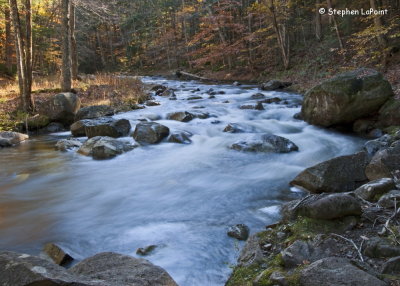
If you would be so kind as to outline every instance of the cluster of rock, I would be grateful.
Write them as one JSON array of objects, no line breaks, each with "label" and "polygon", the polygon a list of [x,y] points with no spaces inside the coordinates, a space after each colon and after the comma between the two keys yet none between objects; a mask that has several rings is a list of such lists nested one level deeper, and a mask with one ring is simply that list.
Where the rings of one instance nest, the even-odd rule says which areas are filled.
[{"label": "cluster of rock", "polygon": [[99,253],[80,262],[69,269],[66,269],[46,259],[34,256],[6,251],[0,253],[0,285],[26,286],[31,285],[54,285],[105,286],[129,286],[144,285],[167,286],[178,286],[172,277],[162,268],[154,265],[149,261],[111,252]]},{"label": "cluster of rock", "polygon": [[19,144],[24,141],[28,139],[29,137],[28,135],[16,132],[7,131],[4,131],[0,132],[0,148],[5,147],[11,147]]},{"label": "cluster of rock", "polygon": [[303,286],[348,285],[391,285],[400,279],[400,225],[398,221],[400,214],[397,202],[400,198],[400,132],[393,136],[386,135],[378,139],[367,142],[363,151],[356,154],[338,157],[318,164],[303,171],[292,180],[291,185],[305,189],[309,194],[303,198],[285,204],[282,208],[282,221],[267,227],[266,231],[250,236],[238,260],[238,264],[226,285],[299,285]]}]

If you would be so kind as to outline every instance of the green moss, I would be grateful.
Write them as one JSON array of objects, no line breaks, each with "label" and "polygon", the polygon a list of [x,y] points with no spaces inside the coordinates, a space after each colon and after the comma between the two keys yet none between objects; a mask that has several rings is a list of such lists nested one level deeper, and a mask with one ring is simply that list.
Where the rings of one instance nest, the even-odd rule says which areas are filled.
[{"label": "green moss", "polygon": [[248,266],[237,266],[234,270],[230,278],[226,284],[226,286],[251,286],[253,285],[253,281],[261,272],[265,270],[258,264],[252,264]]},{"label": "green moss", "polygon": [[400,126],[392,126],[388,127],[382,130],[386,133],[392,136],[394,136],[399,130],[400,132]]}]

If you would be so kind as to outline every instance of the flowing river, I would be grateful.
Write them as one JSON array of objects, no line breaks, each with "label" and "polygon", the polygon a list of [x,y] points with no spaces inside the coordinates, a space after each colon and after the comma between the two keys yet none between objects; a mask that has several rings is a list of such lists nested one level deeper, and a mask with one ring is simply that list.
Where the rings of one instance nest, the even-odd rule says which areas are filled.
[{"label": "flowing river", "polygon": [[[164,143],[138,148],[111,160],[97,161],[73,152],[62,153],[54,150],[54,144],[58,139],[70,136],[69,132],[36,137],[17,147],[0,149],[0,249],[38,255],[46,242],[55,242],[67,250],[75,259],[80,260],[102,251],[112,251],[136,256],[136,249],[154,244],[159,246],[146,259],[166,269],[180,286],[205,285],[224,285],[243,243],[226,236],[228,226],[240,223],[248,225],[253,233],[261,230],[268,224],[276,222],[279,218],[279,206],[284,202],[300,196],[299,190],[289,188],[288,182],[303,169],[330,158],[355,152],[360,149],[364,140],[316,127],[292,118],[300,109],[301,95],[281,92],[263,92],[268,98],[277,96],[283,99],[282,103],[264,104],[264,111],[239,109],[240,105],[257,103],[249,97],[259,91],[255,86],[208,85],[195,82],[170,81],[162,78],[144,77],[143,82],[163,84],[176,90],[177,100],[157,97],[161,105],[119,114],[113,117],[130,119],[133,128],[139,119],[151,118],[173,130],[184,130],[193,133],[191,144]],[[299,146],[300,151],[286,154],[246,153],[228,149],[232,143],[251,137],[255,133],[271,133],[288,138]],[[212,117],[205,119],[194,119],[188,123],[166,120],[166,114],[173,111],[208,112]],[[222,131],[228,123],[239,123],[245,129],[245,133],[227,133]],[[206,92],[210,89],[226,92],[209,99]],[[198,100],[186,100],[193,96],[203,96]]]}]

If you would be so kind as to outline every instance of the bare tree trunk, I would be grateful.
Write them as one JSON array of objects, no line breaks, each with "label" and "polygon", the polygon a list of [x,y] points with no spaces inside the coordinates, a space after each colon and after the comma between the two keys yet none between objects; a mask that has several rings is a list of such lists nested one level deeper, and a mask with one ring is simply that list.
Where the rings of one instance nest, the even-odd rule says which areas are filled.
[{"label": "bare tree trunk", "polygon": [[102,43],[102,40],[99,31],[99,26],[96,31],[96,37],[98,45],[98,46],[100,53],[101,61],[104,69],[105,67],[106,69],[107,64],[105,55]]},{"label": "bare tree trunk", "polygon": [[62,23],[61,27],[62,37],[62,55],[61,78],[61,90],[65,92],[70,92],[72,87],[71,72],[71,67],[70,44],[70,34],[69,36],[70,29],[70,25],[69,20],[70,16],[69,5],[69,0],[61,0],[61,9]]},{"label": "bare tree trunk", "polygon": [[290,64],[290,49],[289,42],[288,38],[286,34],[286,28],[283,24],[283,27],[282,32],[278,24],[276,14],[274,2],[274,0],[271,0],[271,4],[269,7],[269,9],[273,17],[273,23],[275,31],[277,35],[278,44],[280,48],[283,61],[285,70],[286,69],[288,69]]},{"label": "bare tree trunk", "polygon": [[5,43],[5,61],[7,70],[11,73],[12,71],[12,59],[13,51],[11,35],[11,20],[10,11],[8,7],[5,7],[5,13],[4,11],[5,17],[5,38],[6,36]]},{"label": "bare tree trunk", "polygon": [[[342,49],[343,51],[344,47],[342,39],[338,26],[337,22],[333,14],[332,16],[331,14],[330,18],[332,21],[333,22],[336,33],[338,40],[341,51]],[[332,8],[332,5],[331,0],[327,0],[328,9]]]},{"label": "bare tree trunk", "polygon": [[33,50],[32,27],[32,17],[31,0],[25,0],[25,10],[26,18],[25,22],[26,44],[26,57],[25,61],[26,69],[26,88],[29,93],[29,95],[27,99],[26,98],[27,102],[32,101],[29,106],[33,107],[33,101],[31,100],[31,96],[30,96],[32,88],[32,68],[33,70],[32,63],[33,63],[32,56]]},{"label": "bare tree trunk", "polygon": [[[28,78],[32,75],[28,75],[27,60],[27,50],[31,48],[26,49],[23,36],[19,14],[17,0],[9,0],[9,4],[11,13],[11,17],[14,30],[14,34],[17,59],[17,65],[18,77],[20,93],[22,101],[23,108],[25,112],[29,112],[33,110],[33,101],[31,95],[31,87],[29,84],[30,82]],[[30,1],[27,6],[30,7]],[[27,16],[27,20],[31,16]],[[31,43],[27,43],[28,47]]]},{"label": "bare tree trunk", "polygon": [[316,0],[315,24],[315,35],[317,40],[320,41],[322,40],[322,29],[321,18],[321,14],[319,13],[320,5],[320,0]]},{"label": "bare tree trunk", "polygon": [[[380,34],[381,29],[382,31],[383,25],[383,24],[381,16],[374,16],[374,24],[378,34],[377,38],[379,43],[382,48],[386,48],[387,44],[387,41],[384,35]],[[370,0],[370,5],[372,9],[377,10],[377,6],[375,0]]]},{"label": "bare tree trunk", "polygon": [[70,45],[71,65],[71,76],[72,80],[77,80],[78,78],[78,63],[77,46],[75,34],[75,24],[76,26],[75,19],[75,7],[74,2],[70,0],[69,6],[70,18],[69,20],[70,24],[70,32],[69,30],[70,36]]}]

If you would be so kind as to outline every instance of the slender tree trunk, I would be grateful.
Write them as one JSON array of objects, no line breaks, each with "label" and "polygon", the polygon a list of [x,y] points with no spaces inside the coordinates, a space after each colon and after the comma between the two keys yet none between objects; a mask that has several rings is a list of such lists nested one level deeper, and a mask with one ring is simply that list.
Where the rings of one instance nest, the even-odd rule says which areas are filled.
[{"label": "slender tree trunk", "polygon": [[13,49],[12,44],[11,25],[10,11],[8,7],[5,7],[5,13],[4,11],[5,19],[5,38],[6,36],[5,43],[5,61],[7,70],[11,73],[12,71],[12,65]]},{"label": "slender tree trunk", "polygon": [[[383,23],[381,16],[374,16],[374,24],[378,34],[377,38],[379,43],[382,48],[386,48],[387,44],[387,41],[384,35],[380,34],[380,32],[384,26]],[[372,9],[377,10],[376,0],[370,0],[370,5]]]},{"label": "slender tree trunk", "polygon": [[96,31],[96,37],[100,54],[101,60],[104,69],[105,68],[107,67],[106,59],[102,43],[101,37],[99,32],[99,28],[101,27],[98,27]]},{"label": "slender tree trunk", "polygon": [[[334,26],[338,40],[341,51],[342,49],[343,51],[344,47],[342,39],[338,26],[337,22],[333,14],[332,16],[331,14],[330,18],[334,25]],[[331,0],[327,0],[327,3],[328,9],[332,8],[332,5]]]},{"label": "slender tree trunk", "polygon": [[322,40],[322,29],[321,18],[321,14],[319,13],[320,5],[320,0],[316,0],[315,24],[315,35],[317,40],[320,41]]},{"label": "slender tree trunk", "polygon": [[[26,60],[25,58],[26,64],[25,62],[26,68],[26,88],[29,93],[29,95],[27,99],[27,102],[32,101],[30,97],[31,92],[32,88],[32,72],[33,68],[32,66],[33,62],[32,58],[33,50],[32,25],[32,17],[31,0],[25,0],[25,11],[26,17],[25,22],[26,44],[25,49],[26,47]],[[31,102],[29,106],[33,107],[33,102]]]},{"label": "slender tree trunk", "polygon": [[[29,49],[26,49],[23,36],[19,14],[17,0],[9,0],[9,4],[11,13],[11,17],[14,30],[14,34],[17,59],[17,66],[19,86],[22,102],[23,108],[25,112],[31,112],[33,109],[33,101],[31,95],[31,86],[28,84],[32,81],[29,81],[29,77],[31,77],[31,70],[28,76],[27,59],[26,53],[31,53],[26,51],[30,49],[30,43],[31,42],[27,43]],[[28,3],[28,7],[30,7],[30,3]],[[26,18],[29,19],[30,16]],[[30,13],[26,11],[24,12]]]},{"label": "slender tree trunk", "polygon": [[62,23],[61,27],[62,37],[62,55],[61,78],[61,89],[63,92],[67,92],[71,91],[72,85],[71,75],[71,71],[70,40],[70,34],[69,36],[70,29],[70,25],[69,21],[70,15],[69,6],[69,0],[61,0],[61,7]]},{"label": "slender tree trunk", "polygon": [[284,25],[282,30],[281,30],[278,24],[276,14],[274,2],[275,1],[271,0],[271,4],[269,7],[269,9],[272,15],[274,28],[277,35],[278,44],[280,48],[283,61],[285,70],[286,69],[288,69],[290,64],[290,56],[289,52],[290,50],[288,38],[286,34],[286,29]]},{"label": "slender tree trunk", "polygon": [[77,80],[78,78],[78,61],[77,48],[77,44],[75,34],[75,6],[72,0],[70,0],[69,6],[70,18],[69,20],[70,24],[70,32],[69,30],[70,36],[70,45],[71,65],[71,76],[72,80]]}]

